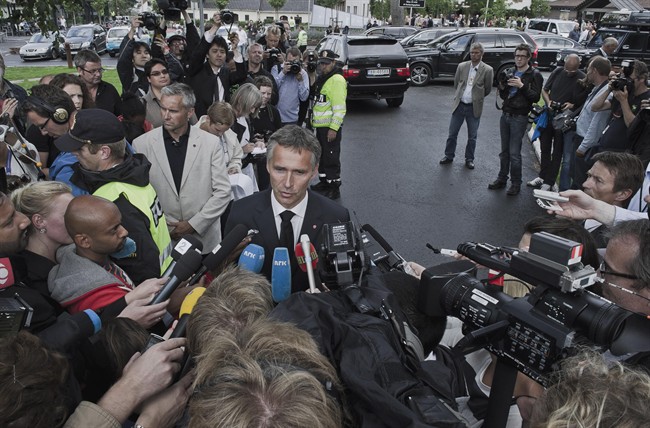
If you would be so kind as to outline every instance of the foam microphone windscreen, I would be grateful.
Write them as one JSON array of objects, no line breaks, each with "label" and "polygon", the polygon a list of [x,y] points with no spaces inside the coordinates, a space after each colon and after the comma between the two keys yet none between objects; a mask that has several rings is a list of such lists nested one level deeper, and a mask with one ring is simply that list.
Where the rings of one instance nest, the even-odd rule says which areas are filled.
[{"label": "foam microphone windscreen", "polygon": [[242,252],[239,258],[238,265],[243,268],[249,271],[256,273],[260,273],[264,265],[265,255],[264,248],[256,244],[249,244]]},{"label": "foam microphone windscreen", "polygon": [[204,287],[197,287],[189,293],[185,298],[182,303],[179,314],[179,319],[170,337],[170,338],[185,337],[187,325],[191,314],[195,306],[200,298],[206,290]]},{"label": "foam microphone windscreen", "polygon": [[272,267],[272,276],[271,280],[272,288],[272,296],[274,301],[278,303],[288,298],[291,293],[291,265],[289,259],[289,254],[287,248],[275,248],[274,253]]},{"label": "foam microphone windscreen", "polygon": [[[295,252],[296,258],[300,268],[303,272],[307,272],[307,267],[305,258],[305,254],[302,247],[302,243],[298,243],[295,248]],[[315,269],[317,268],[318,260],[318,254],[315,248],[311,242],[310,245],[310,251],[312,268]]]}]

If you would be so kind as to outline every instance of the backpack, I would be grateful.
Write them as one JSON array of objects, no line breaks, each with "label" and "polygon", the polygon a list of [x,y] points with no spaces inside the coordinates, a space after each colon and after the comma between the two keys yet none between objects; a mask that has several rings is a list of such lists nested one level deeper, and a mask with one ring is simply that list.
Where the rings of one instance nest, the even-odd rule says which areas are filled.
[{"label": "backpack", "polygon": [[295,293],[276,307],[269,316],[278,320],[291,322],[312,335],[322,353],[332,362],[346,388],[346,401],[354,420],[354,426],[365,427],[464,427],[468,425],[456,411],[455,390],[458,383],[451,371],[444,363],[435,361],[422,361],[421,346],[406,317],[399,307],[395,298],[382,283],[380,275],[369,275],[362,287],[354,286],[319,294]]}]

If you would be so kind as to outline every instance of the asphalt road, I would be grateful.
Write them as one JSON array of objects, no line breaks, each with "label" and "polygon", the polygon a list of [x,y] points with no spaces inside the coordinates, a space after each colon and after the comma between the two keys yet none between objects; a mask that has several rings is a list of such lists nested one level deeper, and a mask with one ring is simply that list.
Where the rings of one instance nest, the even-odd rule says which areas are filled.
[{"label": "asphalt road", "polygon": [[[450,116],[453,89],[451,80],[441,80],[422,88],[409,88],[401,108],[389,109],[384,101],[350,101],[343,131],[341,203],[355,213],[361,224],[369,223],[405,258],[429,266],[446,260],[443,256],[435,255],[424,246],[429,241],[434,247],[455,249],[459,243],[471,240],[512,246],[519,241],[524,223],[534,216],[543,214],[532,196],[532,190],[523,186],[520,196],[506,196],[505,190],[489,191],[486,185],[495,179],[498,171],[500,146],[499,125],[500,112],[495,108],[495,91],[486,99],[476,151],[475,171],[464,168],[465,126],[460,132],[456,160],[453,164],[442,166],[437,163],[443,156]],[[22,62],[18,55],[7,54],[10,47],[23,45],[23,39],[11,38],[0,46],[8,68],[24,65],[42,66],[63,64],[63,60]],[[523,145],[523,175],[525,182],[536,176],[537,162],[530,143]],[[102,60],[104,66],[113,67],[117,61],[104,54]]]},{"label": "asphalt road", "polygon": [[[4,58],[7,67],[34,66],[48,66],[67,65],[65,59],[45,60],[35,60],[21,61],[19,54],[12,54],[10,51],[11,48],[18,48],[24,45],[29,39],[29,37],[8,37],[4,42],[0,42],[0,52]],[[104,54],[100,57],[102,58],[102,66],[110,68],[114,68],[117,63],[117,58],[111,58],[108,54]]]}]

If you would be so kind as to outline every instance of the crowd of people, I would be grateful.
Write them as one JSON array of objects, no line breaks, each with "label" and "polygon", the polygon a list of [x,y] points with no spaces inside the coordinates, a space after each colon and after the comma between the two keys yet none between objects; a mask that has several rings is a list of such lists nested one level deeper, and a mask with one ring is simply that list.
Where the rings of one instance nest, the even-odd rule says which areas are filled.
[{"label": "crowd of people", "polygon": [[[334,265],[341,283],[333,284],[306,265],[313,256],[299,246],[306,240],[322,251],[322,230],[351,220],[349,211],[337,202],[341,180],[340,150],[346,111],[346,86],[335,51],[314,53],[288,46],[285,26],[273,26],[241,52],[238,32],[219,37],[220,15],[202,35],[188,19],[185,36],[166,37],[163,21],[150,46],[136,40],[138,17],[124,39],[118,66],[122,92],[103,80],[101,57],[84,49],[75,56],[76,75],[44,76],[29,94],[2,78],[2,119],[15,140],[5,139],[7,184],[0,194],[0,260],[3,270],[0,298],[31,307],[30,322],[0,339],[0,425],[10,427],[118,427],[225,426],[246,427],[434,426],[443,419],[448,426],[477,426],[490,415],[489,393],[500,380],[496,356],[483,349],[457,354],[460,327],[445,315],[426,314],[417,300],[427,270],[414,263],[390,273],[363,260],[351,267],[342,255],[321,254],[319,267]],[[581,72],[577,58],[571,57],[546,80],[530,64],[531,48],[522,44],[514,50],[515,67],[496,79],[502,104],[500,170],[488,189],[504,189],[512,196],[521,193],[521,148],[530,110],[542,96],[549,117],[575,112],[576,129],[538,124],[542,146],[541,172],[529,185],[553,190],[558,173],[564,201],[546,216],[528,221],[517,251],[527,252],[541,231],[582,244],[582,263],[594,271],[594,292],[645,322],[650,312],[650,221],[647,210],[650,176],[644,108],[648,106],[647,66],[639,60],[623,72],[625,85],[616,87],[606,49]],[[643,403],[650,394],[650,348],[642,343],[623,356],[599,347],[564,360],[543,386],[520,373],[514,386],[508,420],[512,427],[527,421],[533,426],[642,426],[650,415]],[[484,46],[472,44],[469,61],[458,66],[449,136],[441,164],[453,163],[459,129],[465,121],[469,129],[464,166],[473,170],[483,101],[491,90],[495,72],[481,60]],[[236,249],[217,266],[206,266],[205,274],[157,299],[194,252],[205,262],[242,228],[249,232],[237,238]],[[286,249],[290,296],[279,298],[278,249]],[[520,280],[508,278],[502,290],[517,297],[536,285],[511,286]],[[265,255],[253,273],[242,260],[253,248]]]}]

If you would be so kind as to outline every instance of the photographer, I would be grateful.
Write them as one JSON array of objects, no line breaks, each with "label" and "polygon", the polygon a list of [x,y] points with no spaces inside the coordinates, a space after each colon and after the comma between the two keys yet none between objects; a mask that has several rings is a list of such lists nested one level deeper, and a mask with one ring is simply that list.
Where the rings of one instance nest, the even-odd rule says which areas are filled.
[{"label": "photographer", "polygon": [[247,82],[254,83],[255,79],[261,76],[268,77],[272,83],[272,96],[270,102],[272,105],[276,106],[279,98],[277,85],[273,76],[264,66],[263,60],[264,54],[264,47],[260,44],[255,42],[250,44],[247,50],[247,59],[245,62],[245,68],[247,72]]},{"label": "photographer", "polygon": [[[221,24],[221,16],[217,12],[212,17],[213,25],[205,33],[194,53],[187,74],[188,81],[196,96],[195,112],[198,118],[205,115],[209,106],[216,101],[230,101],[230,89],[232,85],[242,83],[246,78],[242,55],[237,48],[233,50],[233,60],[227,60],[228,50],[228,44],[224,38],[216,34]],[[236,47],[239,41],[238,33],[230,33],[229,38],[232,45]]]},{"label": "photographer", "polygon": [[309,95],[309,78],[307,72],[303,69],[300,50],[296,47],[292,47],[287,51],[286,60],[283,64],[279,64],[273,67],[271,72],[279,90],[279,99],[277,107],[280,113],[282,126],[289,125],[294,125],[297,123],[300,104],[308,99]]},{"label": "photographer", "polygon": [[148,44],[136,39],[136,35],[143,23],[139,16],[134,16],[131,21],[131,26],[130,30],[124,38],[120,47],[120,55],[116,67],[122,86],[122,93],[127,92],[134,93],[140,97],[144,96],[147,92],[149,88],[149,83],[144,71],[144,66],[151,58],[151,51]]},{"label": "photographer", "polygon": [[[580,59],[575,53],[567,56],[563,69],[559,67],[552,72],[543,89],[542,96],[552,118],[564,112],[578,109],[583,104],[586,97],[585,88],[581,82],[585,75],[582,71],[579,71]],[[539,176],[526,184],[531,187],[539,187],[543,190],[550,190],[554,187],[556,178],[559,171],[563,153],[564,141],[564,133],[561,128],[556,129],[550,119],[548,125],[542,130],[539,138],[541,149],[541,165]]]},{"label": "photographer", "polygon": [[500,97],[504,100],[503,107],[503,113],[500,120],[501,146],[500,159],[500,168],[497,179],[488,185],[488,189],[492,190],[505,188],[510,173],[511,184],[507,191],[507,195],[516,195],[520,193],[522,177],[521,149],[523,137],[528,125],[528,115],[532,105],[539,100],[543,82],[543,78],[540,72],[530,66],[529,61],[531,57],[531,48],[526,44],[520,44],[515,50],[515,68],[507,70],[499,76],[498,88]]},{"label": "photographer", "polygon": [[[608,123],[597,145],[588,155],[592,156],[599,151],[625,151],[629,145],[627,137],[628,126],[632,123],[640,107],[643,100],[650,99],[650,91],[646,83],[648,76],[648,67],[644,62],[636,60],[631,64],[624,64],[622,72],[616,75],[610,82],[607,90],[597,97],[592,106],[592,111],[599,111],[611,109],[611,115]],[[609,92],[613,95],[612,99],[608,100]]]},{"label": "photographer", "polygon": [[274,65],[284,63],[285,59],[284,55],[286,51],[286,47],[280,42],[285,28],[277,25],[271,25],[267,30],[265,35],[257,41],[265,48],[263,57],[266,70],[270,72]]},{"label": "photographer", "polygon": [[[152,57],[157,58],[165,57],[171,68],[172,62],[167,53],[168,51],[181,66],[180,74],[174,77],[175,68],[170,70],[173,82],[184,82],[186,73],[189,68],[192,55],[194,50],[199,44],[201,38],[195,25],[186,10],[181,10],[185,24],[185,35],[173,34],[166,38],[167,29],[166,20],[162,19],[159,26],[156,30],[154,36],[154,42],[152,45]],[[161,43],[166,39],[166,44]]]},{"label": "photographer", "polygon": [[634,120],[630,125],[628,129],[628,139],[629,143],[628,150],[639,157],[643,163],[644,167],[648,166],[650,162],[650,126],[647,125],[650,123],[650,100],[643,100],[640,106],[640,110]]}]

